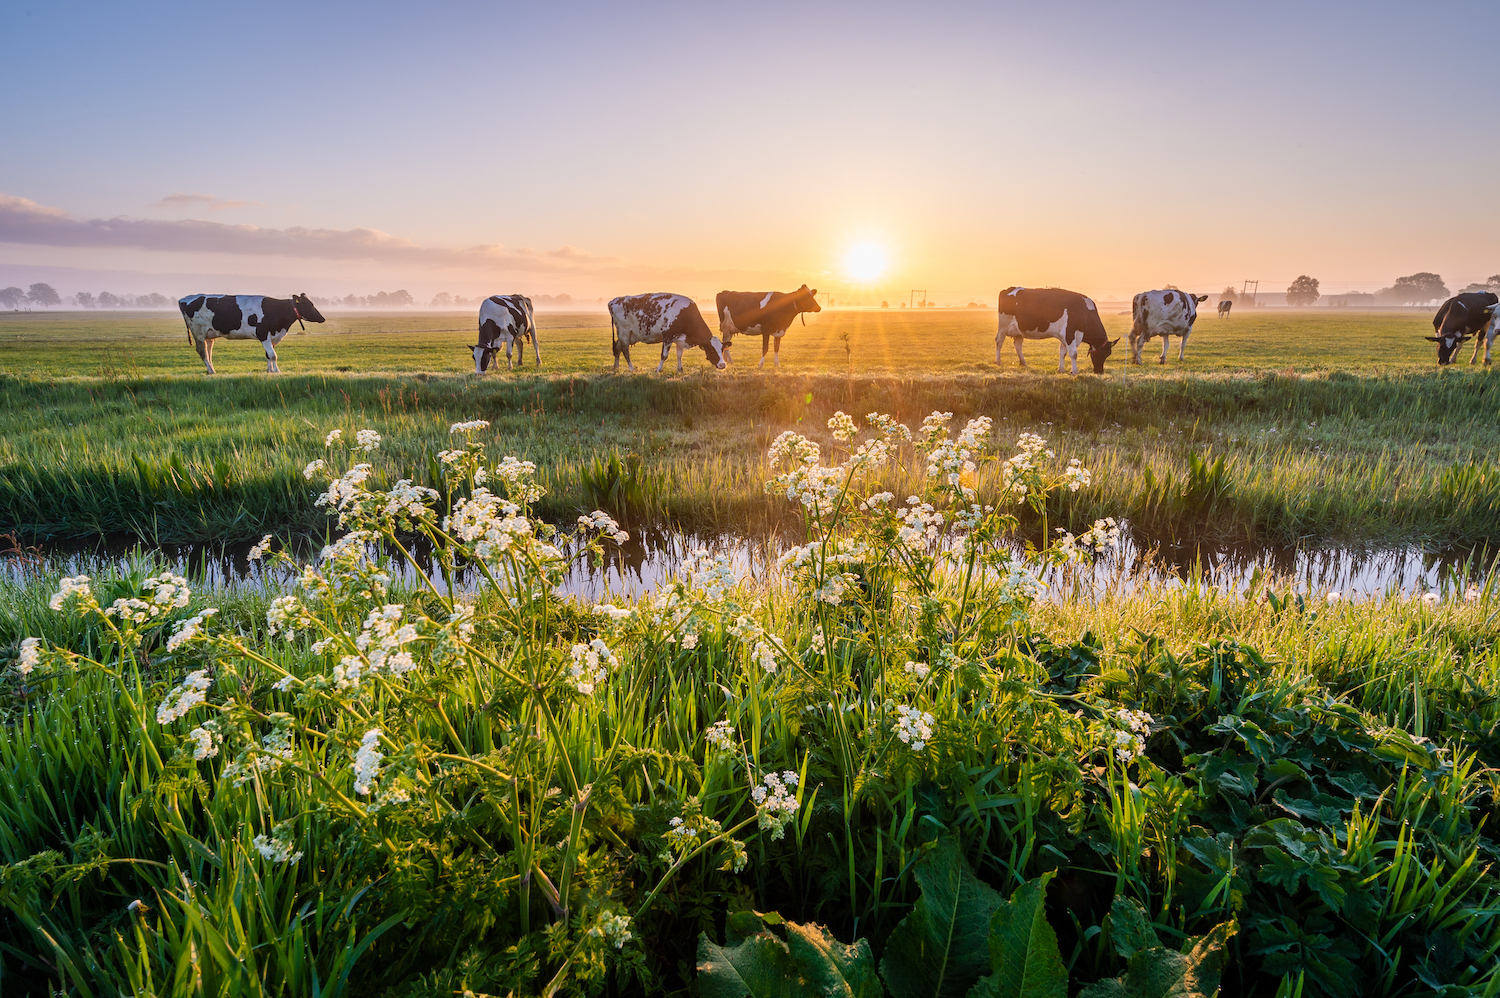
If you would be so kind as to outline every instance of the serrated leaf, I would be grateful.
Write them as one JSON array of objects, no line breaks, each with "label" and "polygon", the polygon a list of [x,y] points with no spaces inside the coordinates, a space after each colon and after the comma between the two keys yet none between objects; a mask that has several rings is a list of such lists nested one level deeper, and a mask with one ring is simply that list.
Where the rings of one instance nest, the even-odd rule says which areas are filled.
[{"label": "serrated leaf", "polygon": [[880,982],[868,941],[860,939],[847,946],[839,942],[822,926],[786,922],[787,942],[791,955],[817,995],[827,998],[884,998],[885,992]]},{"label": "serrated leaf", "polygon": [[739,941],[736,945],[720,947],[711,941],[706,934],[700,934],[698,953],[697,980],[700,995],[707,998],[794,998],[807,993],[805,981],[801,980],[786,944],[768,931],[762,931]]},{"label": "serrated leaf", "polygon": [[1014,892],[1009,901],[996,910],[990,920],[989,949],[992,974],[981,978],[969,992],[969,998],[1067,998],[1068,981],[1055,934],[1045,916],[1045,887],[1056,873],[1049,872],[1024,884]]},{"label": "serrated leaf", "polygon": [[1161,942],[1144,910],[1136,901],[1117,893],[1111,905],[1110,933],[1115,950],[1120,956],[1128,961],[1137,951],[1161,946]]},{"label": "serrated leaf", "polygon": [[[722,947],[713,943],[706,934],[700,935],[698,957],[698,991],[705,998],[775,998],[816,995],[826,998],[884,998],[867,940],[859,940],[846,947],[820,926],[783,921],[779,915],[762,915],[744,911],[731,913],[727,927],[728,944]],[[768,923],[782,926],[788,935],[785,941],[766,927]]]},{"label": "serrated leaf", "polygon": [[1078,998],[1213,998],[1217,994],[1225,956],[1224,946],[1237,929],[1233,921],[1219,924],[1206,935],[1192,941],[1183,953],[1158,946],[1137,951],[1130,959],[1127,973],[1121,977],[1092,984],[1079,993]]},{"label": "serrated leaf", "polygon": [[893,998],[962,998],[989,967],[989,955],[986,943],[991,915],[1002,902],[1001,896],[974,876],[953,838],[944,838],[916,864],[914,873],[922,893],[913,910],[893,929],[880,962],[880,972]]}]

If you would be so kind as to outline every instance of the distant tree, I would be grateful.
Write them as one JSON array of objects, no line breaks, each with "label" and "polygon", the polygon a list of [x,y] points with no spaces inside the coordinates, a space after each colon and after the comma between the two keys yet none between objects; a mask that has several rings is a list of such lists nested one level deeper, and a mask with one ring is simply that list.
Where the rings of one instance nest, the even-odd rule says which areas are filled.
[{"label": "distant tree", "polygon": [[12,286],[0,289],[0,306],[11,309],[16,309],[19,305],[26,297],[26,293],[18,287]]},{"label": "distant tree", "polygon": [[1377,292],[1377,299],[1390,303],[1405,304],[1414,304],[1447,297],[1450,293],[1438,274],[1427,272],[1420,272],[1415,274],[1398,278],[1392,287],[1383,289]]},{"label": "distant tree", "polygon": [[881,306],[883,308],[888,308],[889,306],[888,301],[882,299]]},{"label": "distant tree", "polygon": [[453,306],[453,300],[451,294],[446,292],[442,292],[437,294],[431,302],[431,307],[446,308]]},{"label": "distant tree", "polygon": [[1176,286],[1171,284],[1167,284],[1163,286],[1163,290],[1170,290],[1174,291],[1181,290]]},{"label": "distant tree", "polygon": [[1320,296],[1318,280],[1307,275],[1301,275],[1293,281],[1286,291],[1286,300],[1288,305],[1299,307],[1303,307],[1311,305],[1318,300]]},{"label": "distant tree", "polygon": [[172,301],[159,293],[150,293],[138,297],[135,301],[135,307],[141,308],[160,309],[165,309],[172,306]]},{"label": "distant tree", "polygon": [[1462,289],[1457,293],[1468,293],[1481,292],[1500,293],[1500,275],[1493,275],[1487,279],[1484,283],[1472,283]]},{"label": "distant tree", "polygon": [[61,304],[61,298],[58,294],[50,285],[43,283],[36,283],[31,285],[26,297],[31,302],[46,307]]},{"label": "distant tree", "polygon": [[1238,295],[1235,289],[1231,286],[1226,288],[1220,293],[1220,301],[1227,301],[1233,303],[1237,303],[1238,299]]},{"label": "distant tree", "polygon": [[91,309],[95,307],[94,297],[91,293],[85,292],[79,292],[72,297],[79,308]]}]

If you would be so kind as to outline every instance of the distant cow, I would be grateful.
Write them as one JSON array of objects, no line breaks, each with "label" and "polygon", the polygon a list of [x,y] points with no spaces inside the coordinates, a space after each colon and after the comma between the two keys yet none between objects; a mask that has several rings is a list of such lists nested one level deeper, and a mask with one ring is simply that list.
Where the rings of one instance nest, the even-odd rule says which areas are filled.
[{"label": "distant cow", "polygon": [[537,366],[540,367],[539,346],[537,339],[532,301],[523,295],[495,296],[485,299],[480,308],[478,342],[472,349],[477,374],[485,372],[500,347],[504,345],[508,369],[512,369],[512,346],[516,348],[516,362],[524,368],[524,345],[528,339],[533,346]]},{"label": "distant cow", "polygon": [[1054,288],[1032,289],[1011,287],[999,295],[999,326],[996,339],[997,364],[1001,364],[1001,347],[1006,336],[1013,340],[1019,363],[1025,368],[1022,339],[1056,338],[1059,342],[1059,372],[1063,373],[1065,360],[1071,358],[1073,374],[1077,374],[1077,352],[1080,344],[1087,344],[1096,373],[1103,373],[1105,361],[1118,341],[1108,339],[1095,304],[1090,298],[1076,292]]},{"label": "distant cow", "polygon": [[[1451,364],[1458,348],[1468,336],[1476,335],[1490,326],[1500,297],[1491,292],[1468,292],[1449,298],[1438,310],[1432,321],[1436,335],[1425,338],[1437,344],[1438,364],[1443,365]],[[1486,363],[1490,362],[1488,343],[1495,334],[1491,331],[1486,334]],[[1477,342],[1471,364],[1477,357],[1479,344]]]},{"label": "distant cow", "polygon": [[216,296],[199,294],[182,298],[179,302],[190,340],[203,360],[209,374],[215,373],[212,362],[213,342],[216,338],[255,339],[261,341],[267,360],[267,373],[279,373],[279,368],[275,347],[286,334],[292,324],[304,320],[322,324],[325,319],[305,294],[294,295],[291,299],[278,299],[257,295],[228,295]]},{"label": "distant cow", "polygon": [[723,346],[720,338],[712,333],[693,299],[674,293],[651,293],[612,299],[608,304],[613,335],[614,369],[617,373],[620,358],[623,354],[629,370],[634,371],[629,352],[630,346],[637,343],[661,344],[661,359],[656,372],[662,371],[672,344],[677,346],[677,371],[681,374],[684,347],[691,346],[703,349],[708,360],[721,370],[727,365],[722,355]]},{"label": "distant cow", "polygon": [[1179,336],[1179,361],[1184,360],[1185,344],[1195,322],[1197,304],[1207,300],[1207,295],[1197,296],[1175,290],[1153,290],[1134,295],[1132,311],[1133,323],[1129,338],[1133,364],[1140,365],[1143,345],[1153,337],[1161,336],[1162,348],[1159,364],[1165,364],[1169,347],[1169,338],[1174,335]]},{"label": "distant cow", "polygon": [[763,350],[759,366],[763,367],[767,352],[773,337],[775,342],[775,364],[779,368],[779,351],[781,339],[798,314],[822,311],[815,297],[818,292],[805,284],[792,293],[722,291],[716,297],[716,308],[726,364],[729,360],[734,335],[761,335]]},{"label": "distant cow", "polygon": [[1218,304],[1218,317],[1223,318],[1228,316],[1232,309],[1233,301],[1227,300],[1221,300]]}]

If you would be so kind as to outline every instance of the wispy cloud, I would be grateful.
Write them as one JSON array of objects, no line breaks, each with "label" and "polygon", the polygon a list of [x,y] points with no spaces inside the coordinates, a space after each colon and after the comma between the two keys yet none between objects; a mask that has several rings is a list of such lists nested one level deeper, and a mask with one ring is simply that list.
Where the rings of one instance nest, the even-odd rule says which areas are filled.
[{"label": "wispy cloud", "polygon": [[264,202],[224,198],[209,194],[175,192],[153,203],[152,207],[171,210],[184,210],[196,208],[204,208],[210,211],[222,211],[251,206],[264,206]]}]

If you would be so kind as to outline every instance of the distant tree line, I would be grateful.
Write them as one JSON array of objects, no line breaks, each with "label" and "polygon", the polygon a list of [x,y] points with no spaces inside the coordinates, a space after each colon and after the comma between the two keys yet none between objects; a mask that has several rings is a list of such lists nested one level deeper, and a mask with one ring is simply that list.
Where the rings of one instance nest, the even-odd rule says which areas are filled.
[{"label": "distant tree line", "polygon": [[45,283],[31,284],[28,291],[22,291],[19,287],[11,286],[0,290],[0,306],[14,310],[19,308],[24,303],[49,308],[62,303],[62,299],[52,287]]},{"label": "distant tree line", "polygon": [[68,301],[76,307],[86,309],[116,309],[131,308],[154,309],[167,309],[175,307],[176,301],[156,292],[137,296],[127,295],[116,295],[109,292],[100,292],[97,296],[87,292],[79,292],[69,297]]},{"label": "distant tree line", "polygon": [[[1361,293],[1339,294],[1330,296],[1346,304],[1350,298],[1356,298],[1378,305],[1417,305],[1448,297],[1452,294],[1438,273],[1420,272],[1395,279],[1392,286],[1379,289],[1373,295]],[[1285,293],[1285,301],[1289,306],[1306,307],[1322,298],[1318,279],[1302,274],[1290,284]],[[1489,278],[1483,283],[1473,283],[1463,288],[1460,293],[1477,292],[1491,292],[1500,294],[1500,273]],[[1232,287],[1226,287],[1219,296],[1219,300],[1236,303],[1249,302],[1254,296],[1241,294]]]}]

